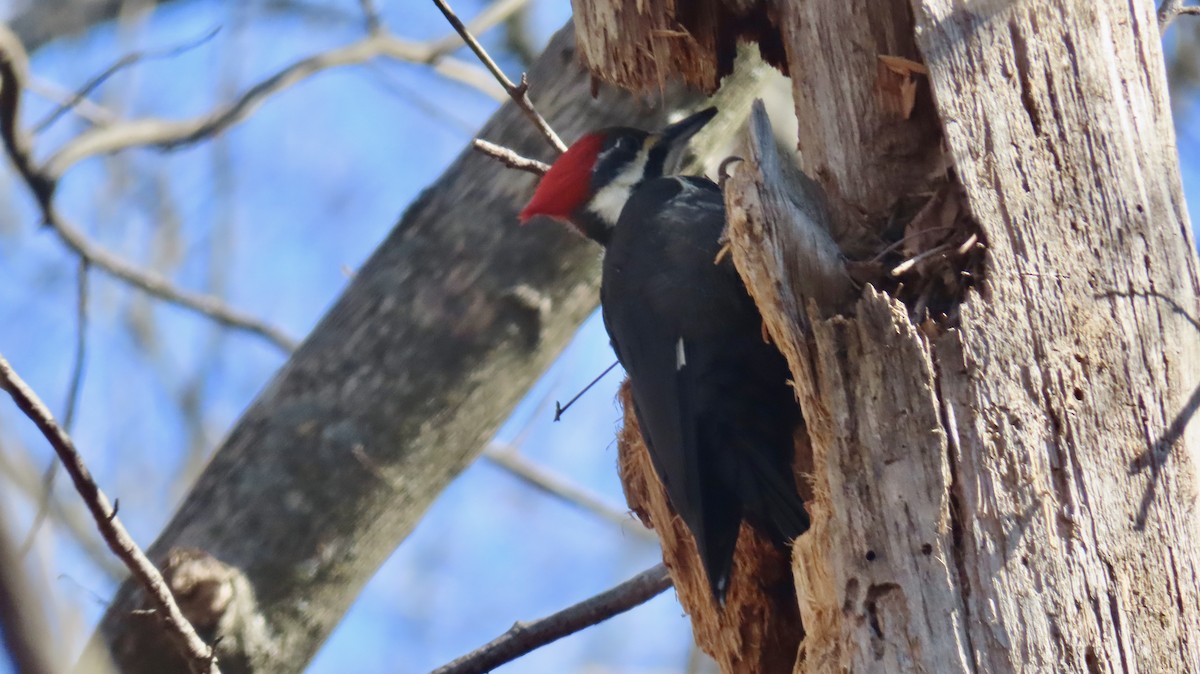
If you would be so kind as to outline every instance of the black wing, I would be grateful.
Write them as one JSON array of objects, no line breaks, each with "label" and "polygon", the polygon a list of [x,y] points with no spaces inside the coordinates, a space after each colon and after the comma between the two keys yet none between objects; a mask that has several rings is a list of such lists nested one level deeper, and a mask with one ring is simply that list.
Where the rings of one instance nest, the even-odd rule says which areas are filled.
[{"label": "black wing", "polygon": [[761,318],[728,259],[716,264],[724,222],[724,204],[717,186],[705,179],[662,178],[645,183],[626,204],[607,250],[601,294],[605,324],[631,380],[635,409],[656,469],[674,506],[695,537],[716,595],[723,596],[741,517],[761,513],[776,540],[797,535],[808,525],[791,476],[791,430],[799,419],[782,357],[761,339]]}]

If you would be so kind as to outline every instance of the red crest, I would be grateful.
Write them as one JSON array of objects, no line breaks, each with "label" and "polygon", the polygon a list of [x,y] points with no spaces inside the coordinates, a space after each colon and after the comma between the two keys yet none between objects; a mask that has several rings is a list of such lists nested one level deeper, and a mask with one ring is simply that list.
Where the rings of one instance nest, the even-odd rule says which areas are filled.
[{"label": "red crest", "polygon": [[565,221],[591,197],[591,175],[598,155],[604,144],[604,136],[600,133],[591,133],[580,138],[554,163],[542,178],[531,199],[518,216],[523,224],[536,215],[543,215]]}]

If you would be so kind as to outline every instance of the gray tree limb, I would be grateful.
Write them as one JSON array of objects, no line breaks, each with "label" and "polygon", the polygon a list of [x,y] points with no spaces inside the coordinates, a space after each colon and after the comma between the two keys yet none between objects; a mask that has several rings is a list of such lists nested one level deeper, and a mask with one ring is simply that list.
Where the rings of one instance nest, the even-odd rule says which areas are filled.
[{"label": "gray tree limb", "polygon": [[[516,215],[536,180],[468,148],[434,186],[419,197],[330,311],[236,425],[150,552],[159,560],[178,547],[200,549],[243,574],[254,590],[269,644],[256,637],[250,654],[235,635],[208,632],[225,671],[298,671],[305,665],[377,568],[413,528],[433,499],[478,453],[528,387],[546,368],[597,303],[598,251],[581,238],[550,222],[518,227]],[[534,101],[553,126],[570,141],[588,129],[619,123],[650,127],[662,125],[667,110],[701,101],[672,89],[654,105],[603,88],[593,100],[590,77],[578,66],[570,28],[560,31],[529,72]],[[111,647],[119,670],[127,672],[172,672],[173,661],[161,659],[154,627],[133,613],[140,603],[134,586],[124,585],[103,619],[97,640]],[[527,156],[548,159],[541,136],[512,104],[505,105],[480,133]],[[755,88],[746,87],[741,108],[746,110]]]}]

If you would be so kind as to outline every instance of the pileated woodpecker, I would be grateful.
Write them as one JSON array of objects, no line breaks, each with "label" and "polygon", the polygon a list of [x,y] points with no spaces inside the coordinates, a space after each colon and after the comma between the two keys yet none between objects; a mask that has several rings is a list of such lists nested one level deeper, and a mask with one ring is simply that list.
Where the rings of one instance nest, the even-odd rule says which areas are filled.
[{"label": "pileated woodpecker", "polygon": [[667,160],[717,113],[711,107],[653,134],[630,128],[612,128],[583,136],[552,165],[520,217],[523,222],[539,214],[569,223],[606,248],[601,289],[602,314],[616,354],[630,378],[636,414],[656,470],[674,507],[693,535],[714,596],[723,605],[740,525],[747,518],[783,549],[809,527],[809,518],[794,482],[792,433],[800,418],[784,357],[762,337],[762,318],[728,257],[719,255],[726,214],[719,186],[700,176],[663,176]]}]

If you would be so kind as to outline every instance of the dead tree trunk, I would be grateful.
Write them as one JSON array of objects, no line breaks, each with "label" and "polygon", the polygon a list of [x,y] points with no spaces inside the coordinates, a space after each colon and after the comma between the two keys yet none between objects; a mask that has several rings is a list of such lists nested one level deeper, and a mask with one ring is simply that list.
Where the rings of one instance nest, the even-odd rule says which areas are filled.
[{"label": "dead tree trunk", "polygon": [[[746,657],[742,637],[761,626],[710,627],[721,620],[704,596],[680,592],[701,643],[729,671],[757,671],[745,663],[794,662],[795,672],[1200,672],[1200,543],[1196,538],[1196,431],[1188,426],[1200,402],[1200,279],[1180,185],[1159,35],[1151,4],[1121,2],[894,0],[681,3],[626,0],[575,1],[580,50],[599,77],[637,89],[651,87],[669,71],[711,88],[724,69],[724,52],[740,37],[754,40],[793,78],[802,167],[824,189],[831,231],[868,286],[831,312],[796,257],[811,254],[810,224],[792,216],[760,145],[727,189],[735,260],[762,309],[772,338],[788,356],[811,439],[814,526],[794,547],[793,571],[806,635],[797,653]],[[666,542],[665,553],[681,587],[689,586],[691,542]],[[632,505],[653,500],[653,477],[627,479]],[[786,637],[756,641],[758,649],[786,648]],[[669,517],[648,510],[653,526],[670,527]],[[637,441],[624,443],[626,456],[637,456]]]}]

